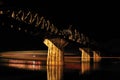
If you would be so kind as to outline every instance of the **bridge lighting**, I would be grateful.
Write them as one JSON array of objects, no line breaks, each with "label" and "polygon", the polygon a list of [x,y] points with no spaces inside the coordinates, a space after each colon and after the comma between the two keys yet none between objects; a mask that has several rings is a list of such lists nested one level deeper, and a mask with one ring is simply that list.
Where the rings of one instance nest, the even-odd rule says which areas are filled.
[{"label": "bridge lighting", "polygon": [[81,40],[80,39],[79,37],[77,40],[77,41],[79,44]]},{"label": "bridge lighting", "polygon": [[[45,20],[45,18],[43,17],[39,17],[39,15],[37,14],[33,14],[29,11],[30,12],[25,12],[21,10],[19,11],[11,11],[13,12],[8,11],[6,12],[0,11],[0,14],[5,14],[3,13],[7,14],[5,13],[9,14],[7,16],[21,22],[23,22],[27,24],[29,24],[35,27],[30,28],[31,26],[30,27],[25,29],[19,26],[16,26],[16,27],[20,32],[21,28],[24,32],[29,32],[30,35],[36,35],[40,36],[40,31],[43,30],[45,32],[47,32],[47,36],[45,33],[45,38],[44,43],[48,48],[47,65],[63,65],[64,63],[63,57],[64,52],[64,48],[69,42],[66,39],[70,39],[69,40],[82,44],[83,45],[85,45],[81,48],[80,46],[78,47],[81,53],[82,53],[81,57],[81,61],[84,62],[90,62],[91,56],[90,54],[92,53],[94,58],[94,62],[99,62],[101,58],[99,53],[95,51],[91,52],[93,51],[90,52],[90,49],[88,45],[84,49],[84,46],[86,46],[87,43],[92,44],[93,42],[94,41],[90,42],[88,37],[82,33],[81,33],[76,29],[73,27],[73,29],[71,24],[68,29],[59,30],[61,29],[59,29],[51,23],[50,22],[49,20]],[[53,38],[51,34],[58,36],[58,38]],[[13,27],[13,25],[12,23],[9,27],[14,28],[15,26]],[[34,55],[31,57],[36,59],[36,56]],[[6,23],[2,22],[2,26],[6,25],[4,24]],[[52,38],[47,37],[49,34]],[[65,40],[64,38],[65,38],[66,38]],[[88,66],[87,68],[89,68]],[[28,31],[29,30],[31,31]]]},{"label": "bridge lighting", "polygon": [[11,17],[14,18],[15,16],[15,12],[13,10]]},{"label": "bridge lighting", "polygon": [[[68,38],[70,40],[78,42],[78,43],[86,45],[86,43],[90,43],[89,42],[88,36],[87,38],[83,33],[81,33],[76,29],[71,27],[73,26],[71,25],[70,24],[68,29],[63,29],[62,31],[60,30],[55,26],[54,25],[53,23],[50,23],[50,21],[45,19],[43,16],[39,16],[39,14],[37,13],[34,14],[30,11],[24,12],[26,11],[21,10],[15,11],[8,10],[6,11],[2,11],[1,9],[0,14],[5,14],[3,13],[8,14],[9,14],[9,17],[16,19],[16,20],[25,22],[25,23],[34,25],[36,27],[40,27],[40,29],[43,29],[51,33],[52,34],[58,34],[59,36],[63,36],[64,38]],[[18,28],[19,32],[21,29],[22,28]],[[13,25],[11,25],[11,28],[13,28]],[[33,32],[30,32],[30,34],[33,34]],[[1,24],[4,26],[4,23]],[[27,30],[24,31],[27,32]]]},{"label": "bridge lighting", "polygon": [[46,24],[47,26],[47,32],[50,28],[50,21],[48,19]]}]

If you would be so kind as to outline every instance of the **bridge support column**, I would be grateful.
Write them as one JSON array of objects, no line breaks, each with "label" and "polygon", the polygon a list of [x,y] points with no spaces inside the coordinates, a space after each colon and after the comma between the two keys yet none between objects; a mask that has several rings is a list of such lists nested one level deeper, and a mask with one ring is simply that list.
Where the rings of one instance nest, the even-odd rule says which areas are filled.
[{"label": "bridge support column", "polygon": [[93,51],[93,62],[99,62],[101,60],[100,53],[99,51]]},{"label": "bridge support column", "polygon": [[79,48],[79,49],[82,53],[81,58],[81,62],[90,62],[90,53],[89,48]]},{"label": "bridge support column", "polygon": [[[56,39],[56,40],[53,41],[51,40],[46,39],[44,40],[44,44],[47,45],[48,48],[47,65],[63,65],[64,64],[64,60],[63,59],[64,59],[64,51],[63,51],[63,48],[65,44],[65,42],[60,40],[60,41]],[[55,45],[55,44],[57,44]],[[58,45],[56,46],[56,45]],[[54,43],[53,43],[54,42]],[[63,45],[64,44],[64,45]],[[58,46],[58,47],[57,46]]]}]

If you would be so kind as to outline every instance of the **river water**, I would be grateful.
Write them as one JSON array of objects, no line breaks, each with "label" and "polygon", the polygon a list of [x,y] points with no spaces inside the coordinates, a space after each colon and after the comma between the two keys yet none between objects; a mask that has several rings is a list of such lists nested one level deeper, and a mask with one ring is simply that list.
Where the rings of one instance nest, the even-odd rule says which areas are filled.
[{"label": "river water", "polygon": [[120,78],[120,61],[107,62],[91,63],[83,62],[85,63],[79,62],[65,62],[65,64],[61,66],[53,65],[55,66],[46,66],[46,61],[38,60],[29,60],[19,59],[15,59],[9,58],[11,59],[5,58],[0,58],[0,80],[119,80]]}]

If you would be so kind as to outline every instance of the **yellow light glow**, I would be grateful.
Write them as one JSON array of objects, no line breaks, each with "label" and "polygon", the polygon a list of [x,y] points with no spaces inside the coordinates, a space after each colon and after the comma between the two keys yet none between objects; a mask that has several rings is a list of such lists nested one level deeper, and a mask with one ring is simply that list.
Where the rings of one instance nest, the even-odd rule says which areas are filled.
[{"label": "yellow light glow", "polygon": [[0,11],[0,14],[3,14],[3,11]]}]

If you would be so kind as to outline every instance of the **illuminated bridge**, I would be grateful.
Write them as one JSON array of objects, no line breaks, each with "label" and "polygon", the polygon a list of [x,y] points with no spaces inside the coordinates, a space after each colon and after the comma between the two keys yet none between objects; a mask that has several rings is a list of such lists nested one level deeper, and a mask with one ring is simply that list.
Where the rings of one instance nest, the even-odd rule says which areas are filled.
[{"label": "illuminated bridge", "polygon": [[[81,33],[76,29],[70,25],[68,29],[61,29],[57,28],[54,24],[49,21],[51,20],[46,20],[46,18],[42,16],[41,16],[37,13],[33,12],[29,10],[9,10],[1,9],[0,12],[0,25],[3,26],[7,23],[10,27],[11,29],[15,29],[19,31],[24,31],[22,32],[28,33],[34,36],[39,36],[43,38],[44,40],[43,42],[48,48],[47,65],[63,65],[64,63],[63,55],[64,53],[64,47],[65,47],[69,44],[74,43],[74,45],[76,45],[78,49],[81,53],[81,61],[84,62],[89,62],[92,60],[90,59],[91,57],[93,58],[93,62],[99,62],[101,58],[100,55],[100,51],[94,48],[96,47],[93,46],[97,45],[93,42],[95,41],[90,40],[87,36],[82,33]],[[20,22],[21,24],[25,24],[27,26],[20,26]],[[5,20],[5,17],[10,20],[7,21]]]}]

